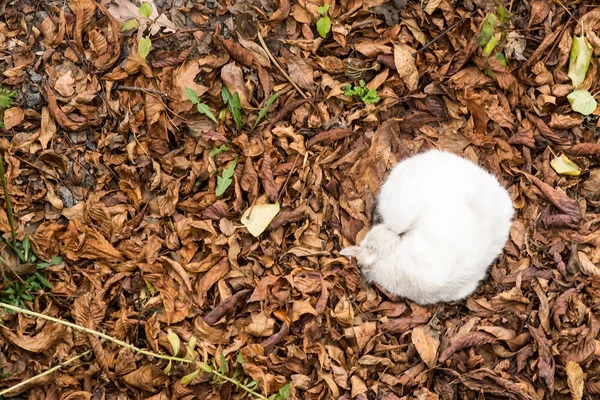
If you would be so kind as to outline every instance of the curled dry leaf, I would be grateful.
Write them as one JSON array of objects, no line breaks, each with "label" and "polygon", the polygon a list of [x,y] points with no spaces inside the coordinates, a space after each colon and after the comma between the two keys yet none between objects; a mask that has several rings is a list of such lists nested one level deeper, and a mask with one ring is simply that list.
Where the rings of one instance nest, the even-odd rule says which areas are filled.
[{"label": "curled dry leaf", "polygon": [[567,376],[567,381],[571,394],[572,400],[581,400],[583,396],[583,392],[585,383],[585,379],[583,371],[581,367],[578,363],[571,361],[567,361],[565,368]]}]

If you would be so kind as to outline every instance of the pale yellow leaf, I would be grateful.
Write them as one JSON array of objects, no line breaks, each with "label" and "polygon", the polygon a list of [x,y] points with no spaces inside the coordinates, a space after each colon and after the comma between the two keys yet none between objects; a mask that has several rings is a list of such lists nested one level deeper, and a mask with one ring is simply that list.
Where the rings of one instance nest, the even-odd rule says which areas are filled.
[{"label": "pale yellow leaf", "polygon": [[260,204],[250,208],[242,215],[241,222],[254,237],[258,237],[268,226],[277,214],[279,213],[280,207],[279,202],[274,204]]},{"label": "pale yellow leaf", "polygon": [[553,169],[558,173],[563,175],[574,176],[578,176],[582,173],[578,166],[563,154],[559,157],[554,158],[550,163]]}]

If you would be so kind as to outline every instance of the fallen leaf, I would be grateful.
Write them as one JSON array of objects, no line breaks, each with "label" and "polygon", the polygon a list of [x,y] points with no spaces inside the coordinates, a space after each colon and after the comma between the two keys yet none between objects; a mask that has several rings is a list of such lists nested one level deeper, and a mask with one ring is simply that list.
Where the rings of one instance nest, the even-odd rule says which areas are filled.
[{"label": "fallen leaf", "polygon": [[575,362],[571,361],[567,361],[565,368],[567,376],[567,381],[569,388],[573,400],[580,400],[582,399],[585,382],[584,374],[579,364]]},{"label": "fallen leaf", "polygon": [[563,175],[574,176],[578,176],[582,173],[578,166],[574,163],[567,157],[564,154],[559,157],[555,157],[550,163],[553,169],[558,173]]},{"label": "fallen leaf", "polygon": [[280,208],[279,202],[274,204],[262,204],[251,207],[245,211],[241,218],[241,222],[254,237],[258,237],[264,231],[279,212]]},{"label": "fallen leaf", "polygon": [[410,91],[414,91],[418,88],[419,76],[414,57],[411,55],[415,50],[405,44],[394,44],[394,63],[399,75],[402,79]]},{"label": "fallen leaf", "polygon": [[412,342],[421,358],[430,369],[436,364],[438,347],[440,343],[439,338],[439,333],[435,332],[428,326],[418,326],[413,329],[411,334]]}]

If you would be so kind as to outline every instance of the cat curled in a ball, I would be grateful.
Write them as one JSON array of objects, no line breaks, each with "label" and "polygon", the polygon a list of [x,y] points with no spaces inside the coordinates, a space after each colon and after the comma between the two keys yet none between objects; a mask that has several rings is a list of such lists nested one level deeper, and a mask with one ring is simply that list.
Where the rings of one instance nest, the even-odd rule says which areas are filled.
[{"label": "cat curled in a ball", "polygon": [[355,256],[363,274],[367,281],[376,283],[393,295],[404,297],[422,305],[456,301],[466,298],[475,291],[492,263],[501,253],[508,238],[514,212],[512,201],[507,191],[492,174],[468,160],[454,154],[437,150],[431,150],[401,161],[393,168],[380,190],[377,200],[376,212],[378,221],[370,230],[359,245],[345,248],[339,254],[349,257]]}]

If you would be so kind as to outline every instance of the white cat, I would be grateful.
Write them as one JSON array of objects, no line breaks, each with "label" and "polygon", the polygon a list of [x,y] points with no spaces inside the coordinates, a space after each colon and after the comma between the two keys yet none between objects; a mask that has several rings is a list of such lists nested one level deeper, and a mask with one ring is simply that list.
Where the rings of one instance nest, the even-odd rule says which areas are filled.
[{"label": "white cat", "polygon": [[508,238],[514,212],[511,198],[506,190],[493,175],[471,162],[451,153],[433,150],[406,159],[395,166],[381,188],[377,208],[382,223],[373,226],[359,246],[353,246],[343,249],[340,254],[347,257],[355,256],[367,281],[377,283],[392,294],[405,297],[422,305],[461,300],[473,293],[485,275],[490,265],[501,253]]}]

